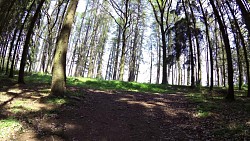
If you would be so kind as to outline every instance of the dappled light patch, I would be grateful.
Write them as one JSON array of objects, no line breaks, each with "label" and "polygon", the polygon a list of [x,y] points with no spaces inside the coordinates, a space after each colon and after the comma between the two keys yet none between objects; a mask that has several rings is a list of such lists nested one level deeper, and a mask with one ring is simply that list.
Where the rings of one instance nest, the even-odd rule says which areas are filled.
[{"label": "dappled light patch", "polygon": [[127,101],[128,104],[138,104],[145,107],[146,108],[154,108],[155,106],[156,105],[152,104],[146,102],[134,101]]},{"label": "dappled light patch", "polygon": [[[236,102],[228,103],[224,101],[222,96],[218,95],[210,95],[207,90],[202,88],[198,91],[192,90],[185,86],[181,87],[166,85],[157,85],[130,83],[117,81],[108,81],[88,79],[78,78],[72,79],[71,86],[67,86],[67,92],[65,97],[55,97],[49,95],[50,87],[47,82],[43,84],[39,83],[34,83],[31,85],[14,85],[4,88],[0,88],[0,99],[2,111],[0,117],[4,120],[13,117],[17,117],[16,121],[21,123],[22,128],[14,128],[19,134],[17,140],[80,140],[83,138],[87,140],[101,140],[104,138],[108,140],[194,140],[196,139],[203,140],[207,140],[240,139],[244,137],[249,137],[248,133],[250,128],[249,113],[250,106],[248,98],[238,97]],[[16,88],[22,90],[20,93],[16,91],[7,91]]]},{"label": "dappled light patch", "polygon": [[10,117],[11,118],[5,119],[0,120],[0,140],[7,140],[5,139],[10,140],[11,138],[15,138],[15,134],[21,130],[23,126],[21,122],[15,119]]},{"label": "dappled light patch", "polygon": [[10,103],[6,106],[8,106],[7,111],[15,113],[19,113],[23,114],[31,112],[35,112],[39,111],[43,109],[52,109],[53,107],[54,106],[44,104],[39,102],[35,100],[27,99],[16,99],[14,100]]},{"label": "dappled light patch", "polygon": [[19,94],[23,92],[23,90],[19,88],[12,88],[7,91],[9,93],[14,93]]},{"label": "dappled light patch", "polygon": [[250,119],[247,123],[246,121],[246,125],[250,127]]},{"label": "dappled light patch", "polygon": [[201,118],[205,118],[211,115],[211,113],[206,111],[198,110],[200,111],[198,111],[192,115],[194,116],[192,117]]},{"label": "dappled light patch", "polygon": [[166,103],[162,102],[156,102],[155,105],[162,106],[166,106]]},{"label": "dappled light patch", "polygon": [[10,101],[12,97],[11,97],[4,92],[2,92],[1,91],[0,96],[1,94],[0,103],[3,103],[7,101]]}]

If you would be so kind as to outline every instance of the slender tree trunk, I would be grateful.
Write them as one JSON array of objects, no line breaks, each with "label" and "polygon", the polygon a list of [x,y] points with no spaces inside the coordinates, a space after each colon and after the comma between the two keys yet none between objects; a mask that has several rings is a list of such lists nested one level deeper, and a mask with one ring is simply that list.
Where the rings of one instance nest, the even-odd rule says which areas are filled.
[{"label": "slender tree trunk", "polygon": [[74,19],[76,10],[78,3],[79,0],[70,1],[69,5],[64,22],[62,26],[61,32],[58,39],[56,46],[56,50],[53,64],[52,75],[51,94],[51,95],[60,96],[64,95],[66,91],[66,57],[68,45],[69,38],[71,31],[72,26]]},{"label": "slender tree trunk", "polygon": [[219,24],[220,30],[222,34],[225,46],[226,53],[227,57],[228,69],[228,83],[229,87],[228,89],[228,93],[226,97],[227,100],[232,101],[234,100],[234,90],[233,73],[234,73],[233,69],[231,51],[230,44],[227,32],[225,31],[226,29],[221,19],[218,11],[215,5],[213,0],[210,0],[210,2],[212,6],[215,16]]},{"label": "slender tree trunk", "polygon": [[23,49],[22,57],[20,67],[18,79],[18,83],[24,83],[24,73],[27,57],[29,49],[30,40],[32,36],[33,30],[35,26],[36,21],[38,18],[39,14],[41,11],[43,5],[45,1],[46,0],[41,0],[32,19],[28,30],[25,42]]},{"label": "slender tree trunk", "polygon": [[[215,49],[216,55],[215,63],[216,65],[216,70],[217,74],[216,72],[217,76],[217,85],[219,88],[220,84],[220,78],[219,67],[218,62],[219,56],[218,58],[219,54],[219,50],[218,52],[219,48],[219,47],[218,43],[219,45],[218,38],[217,34],[218,36],[217,29],[216,27],[215,29],[214,35],[215,39],[215,41],[216,51]],[[216,26],[216,21],[215,23],[215,28]]]},{"label": "slender tree trunk", "polygon": [[156,84],[159,84],[160,82],[160,76],[161,62],[161,54],[160,41],[160,37],[158,37],[157,44],[157,49],[158,55],[157,53],[158,58],[157,65],[157,73],[156,80]]},{"label": "slender tree trunk", "polygon": [[8,42],[9,44],[10,37],[6,37],[8,38],[6,39],[4,44],[2,48],[1,54],[2,60],[1,58],[1,63],[0,63],[2,68],[1,71],[4,71],[5,59],[8,47]]},{"label": "slender tree trunk", "polygon": [[182,0],[183,7],[185,12],[186,19],[188,24],[187,27],[187,31],[189,43],[190,54],[190,58],[191,72],[191,87],[193,88],[195,87],[195,83],[194,68],[194,58],[193,53],[194,55],[193,51],[192,38],[192,36],[190,26],[190,19],[187,17],[189,17],[188,15],[184,1],[185,0]]},{"label": "slender tree trunk", "polygon": [[[209,25],[207,19],[207,17],[204,10],[202,5],[201,0],[198,0],[199,4],[201,8],[202,14],[203,16],[206,29],[206,35],[209,49],[210,61],[210,90],[213,90],[213,52],[212,45],[210,39],[209,29]],[[208,85],[209,83],[209,75],[208,77]]]},{"label": "slender tree trunk", "polygon": [[123,28],[122,37],[122,48],[121,57],[120,61],[121,59],[119,69],[120,71],[119,76],[119,80],[122,81],[123,81],[124,70],[125,66],[125,59],[126,45],[127,40],[126,39],[126,29],[127,31],[126,27],[124,30]]},{"label": "slender tree trunk", "polygon": [[8,57],[6,66],[6,70],[5,74],[7,75],[9,70],[9,63],[11,59],[11,54],[13,50],[14,46],[14,42],[15,42],[18,31],[18,29],[17,27],[14,31],[14,32],[10,46],[9,53],[8,52]]},{"label": "slender tree trunk", "polygon": [[114,69],[113,76],[113,80],[116,80],[117,78],[118,66],[118,62],[120,50],[120,43],[121,35],[122,34],[121,31],[122,33],[121,29],[122,30],[120,26],[118,26],[118,31],[117,42],[116,46],[117,44],[116,50],[116,54],[114,62]]},{"label": "slender tree trunk", "polygon": [[246,74],[248,85],[248,91],[247,96],[250,97],[250,84],[249,86],[250,81],[250,77],[249,66],[248,53],[245,41],[243,36],[238,22],[234,12],[230,5],[228,1],[226,1],[227,5],[228,5],[229,9],[232,14],[236,28],[238,32],[238,34],[240,38],[242,45],[244,53],[244,56],[246,64],[246,70],[247,74]]},{"label": "slender tree trunk", "polygon": [[[195,33],[195,38],[197,50],[197,62],[198,66],[197,77],[198,77],[197,82],[198,80],[197,84],[200,85],[201,83],[201,76],[202,78],[201,71],[201,60],[200,45],[198,35],[198,33]],[[192,18],[194,29],[196,29],[196,21],[194,13],[191,5],[189,1],[188,4],[189,2],[190,11],[191,9]],[[204,18],[206,18],[205,16]]]},{"label": "slender tree trunk", "polygon": [[149,83],[152,83],[152,76],[153,62],[153,53],[152,48],[152,44],[151,42],[150,51],[151,52],[150,59],[151,57],[150,66],[150,78]]}]

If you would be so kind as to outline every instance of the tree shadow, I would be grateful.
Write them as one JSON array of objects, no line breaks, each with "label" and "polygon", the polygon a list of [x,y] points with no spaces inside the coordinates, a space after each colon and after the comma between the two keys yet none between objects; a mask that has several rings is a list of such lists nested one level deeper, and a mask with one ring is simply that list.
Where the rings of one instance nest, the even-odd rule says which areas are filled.
[{"label": "tree shadow", "polygon": [[[4,93],[10,98],[1,103],[1,119],[6,119],[11,116],[16,118],[22,123],[26,130],[25,132],[21,133],[17,140],[77,140],[164,140],[211,140],[215,139],[212,132],[221,125],[210,125],[224,120],[213,117],[200,118],[195,116],[197,109],[197,103],[191,102],[182,93],[154,94],[140,92],[122,91],[113,90],[105,91],[90,89],[79,87],[68,87],[68,90],[82,98],[76,99],[69,97],[62,98],[67,102],[59,104],[47,102],[53,98],[48,96],[49,88],[49,84],[30,84],[26,85],[14,85],[4,89],[0,89],[0,93]],[[16,113],[9,113],[7,105],[17,99],[29,101],[34,101],[40,109],[30,111],[23,106],[25,105],[15,107],[26,112]],[[221,117],[220,110],[214,113]],[[19,89],[18,93],[12,90],[16,88]],[[245,139],[245,136],[241,136],[239,139]]]}]

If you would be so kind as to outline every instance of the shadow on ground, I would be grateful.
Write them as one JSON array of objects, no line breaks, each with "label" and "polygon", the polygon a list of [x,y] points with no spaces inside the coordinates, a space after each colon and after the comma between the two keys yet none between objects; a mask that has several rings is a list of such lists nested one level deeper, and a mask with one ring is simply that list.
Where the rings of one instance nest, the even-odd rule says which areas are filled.
[{"label": "shadow on ground", "polygon": [[[64,99],[68,102],[50,103],[48,101],[49,85],[34,84],[32,85],[15,85],[8,87],[0,88],[1,98],[3,95],[7,97],[0,101],[1,114],[0,118],[5,119],[13,117],[22,123],[24,129],[11,139],[20,140],[80,140],[122,140],[126,141],[133,140],[204,140],[225,139],[225,136],[221,137],[214,137],[213,132],[220,128],[220,124],[216,125],[217,122],[223,120],[219,118],[219,113],[214,113],[218,116],[211,116],[204,118],[200,118],[196,116],[197,103],[189,102],[183,93],[163,94],[153,94],[124,91],[103,91],[88,89],[77,87],[69,87],[68,90],[82,95],[81,97]],[[250,135],[230,136],[227,138],[240,139],[248,139]],[[15,105],[12,105],[18,101],[25,101]],[[16,107],[20,111],[13,111]]]}]

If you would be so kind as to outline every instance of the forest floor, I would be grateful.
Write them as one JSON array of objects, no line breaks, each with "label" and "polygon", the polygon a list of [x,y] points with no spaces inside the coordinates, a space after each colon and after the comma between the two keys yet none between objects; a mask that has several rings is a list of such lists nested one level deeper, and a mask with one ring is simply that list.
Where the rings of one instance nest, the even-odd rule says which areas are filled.
[{"label": "forest floor", "polygon": [[0,140],[24,140],[35,141],[44,140],[59,141],[70,140],[74,141],[91,140],[99,140],[103,141],[110,140],[122,140],[126,141],[133,140],[250,140],[250,99],[245,97],[238,96],[236,102],[227,102],[219,95],[223,90],[216,91],[215,96],[204,94],[206,92],[198,90],[194,91],[186,87],[169,87],[174,89],[166,93],[140,92],[120,90],[100,90],[89,87],[71,86],[67,88],[70,97],[59,98],[49,97],[50,85],[47,83],[32,83],[24,85],[15,84],[15,80],[11,80],[6,78],[0,78]]}]

